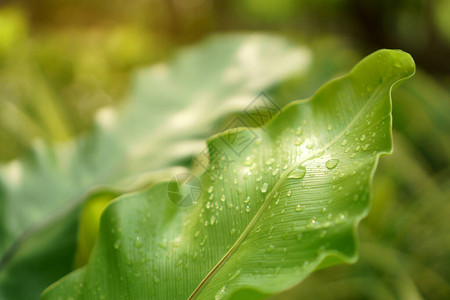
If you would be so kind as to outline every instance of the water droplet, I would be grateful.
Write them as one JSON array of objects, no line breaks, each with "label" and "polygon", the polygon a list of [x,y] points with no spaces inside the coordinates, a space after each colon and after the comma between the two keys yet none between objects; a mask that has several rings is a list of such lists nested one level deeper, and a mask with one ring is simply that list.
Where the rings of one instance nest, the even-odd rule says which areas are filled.
[{"label": "water droplet", "polygon": [[299,204],[295,207],[295,211],[298,212],[302,211],[304,208],[304,207]]},{"label": "water droplet", "polygon": [[261,187],[261,191],[262,193],[266,193],[268,189],[268,183],[263,183],[263,185]]},{"label": "water droplet", "polygon": [[287,195],[289,198],[292,194],[293,193],[289,190],[287,193]]},{"label": "water droplet", "polygon": [[297,138],[294,143],[297,147],[298,146],[301,145],[304,141],[302,138]]},{"label": "water droplet", "polygon": [[275,247],[274,245],[270,245],[266,248],[266,252],[270,253],[274,251]]},{"label": "water droplet", "polygon": [[200,231],[196,231],[194,234],[194,238],[198,238],[198,237],[200,233]]},{"label": "water droplet", "polygon": [[272,173],[273,176],[277,175],[279,171],[279,168],[276,168]]},{"label": "water droplet", "polygon": [[366,136],[363,134],[360,138],[361,141],[365,141],[366,140]]},{"label": "water droplet", "polygon": [[209,193],[211,194],[213,191],[214,186],[213,188],[212,184],[210,187],[209,185],[208,192]]},{"label": "water droplet", "polygon": [[333,169],[338,165],[339,161],[338,159],[332,159],[328,160],[325,164],[328,169]]},{"label": "water droplet", "polygon": [[217,300],[225,299],[226,297],[226,290],[227,286],[225,285],[219,290],[221,291],[217,292],[214,299]]},{"label": "water droplet", "polygon": [[230,281],[235,279],[240,275],[241,271],[240,268],[239,270],[232,274],[231,275],[229,279]]},{"label": "water droplet", "polygon": [[299,235],[298,233],[296,237],[298,241],[302,240],[303,236],[302,233],[299,233]]},{"label": "water droplet", "polygon": [[250,199],[250,195],[249,197],[248,195],[244,201],[244,203],[249,203]]},{"label": "water droplet", "polygon": [[341,213],[341,214],[338,215],[335,219],[335,221],[337,224],[342,223],[345,221],[345,215]]},{"label": "water droplet", "polygon": [[223,194],[220,199],[222,202],[225,202],[226,198],[225,194]]},{"label": "water droplet", "polygon": [[113,246],[114,246],[115,249],[118,249],[120,245],[121,241],[120,239],[119,239],[115,241]]},{"label": "water droplet", "polygon": [[251,208],[248,204],[246,207],[246,212],[250,212],[251,210]]},{"label": "water droplet", "polygon": [[141,238],[138,236],[137,236],[134,242],[134,246],[137,248],[141,248],[143,245]]},{"label": "water droplet", "polygon": [[216,216],[214,215],[212,215],[210,219],[210,224],[213,225],[215,224],[216,220]]},{"label": "water droplet", "polygon": [[297,135],[301,135],[302,131],[302,129],[300,126],[296,129],[295,134]]},{"label": "water droplet", "polygon": [[313,217],[307,225],[308,228],[312,228],[316,226],[317,225],[317,221],[315,217]]},{"label": "water droplet", "polygon": [[369,146],[369,144],[365,144],[362,148],[364,151],[368,150]]},{"label": "water droplet", "polygon": [[306,169],[303,167],[299,167],[292,171],[288,176],[288,178],[299,179],[303,178],[304,177],[306,173]]},{"label": "water droplet", "polygon": [[347,139],[343,139],[341,143],[342,147],[343,146],[347,145],[348,141]]},{"label": "water droplet", "polygon": [[231,201],[227,201],[227,207],[231,209],[231,207],[232,209],[234,205],[233,204]]}]

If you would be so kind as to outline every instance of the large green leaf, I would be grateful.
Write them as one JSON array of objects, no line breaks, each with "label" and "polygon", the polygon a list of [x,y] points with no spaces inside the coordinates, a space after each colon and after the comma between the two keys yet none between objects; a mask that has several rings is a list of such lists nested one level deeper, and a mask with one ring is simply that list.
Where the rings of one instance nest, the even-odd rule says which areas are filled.
[{"label": "large green leaf", "polygon": [[[43,280],[29,280],[40,284],[29,286],[23,299],[37,298],[44,288],[68,272],[72,264],[71,259],[55,260],[54,264],[65,265],[55,272],[29,268],[28,259],[45,261],[52,258],[55,250],[66,246],[57,244],[58,239],[44,247],[31,248],[35,244],[26,241],[56,225],[55,214],[64,211],[87,197],[94,188],[112,185],[122,191],[146,184],[156,171],[175,165],[189,164],[192,157],[204,147],[204,140],[217,130],[225,117],[250,105],[259,92],[294,74],[305,72],[310,64],[310,53],[307,48],[299,47],[280,37],[256,34],[238,34],[217,36],[181,51],[170,61],[140,71],[134,79],[130,98],[122,108],[103,108],[97,115],[97,121],[93,132],[72,142],[61,145],[48,145],[38,140],[28,157],[0,167],[0,294],[18,295],[23,274],[27,274],[28,278],[38,277]],[[80,257],[87,256],[91,241],[79,247],[84,249]],[[172,151],[159,151],[163,147]],[[44,276],[38,272],[46,272],[48,276]],[[40,252],[35,256],[34,250]]]},{"label": "large green leaf", "polygon": [[392,149],[390,92],[395,84],[413,74],[415,69],[413,59],[403,51],[381,50],[365,58],[347,75],[325,85],[310,99],[294,102],[286,107],[266,126],[252,129],[244,128],[227,131],[208,140],[210,166],[200,177],[203,188],[198,204],[185,208],[175,206],[168,198],[168,183],[161,183],[141,192],[124,196],[109,205],[102,215],[99,237],[88,264],[50,287],[43,295],[43,299],[56,299],[69,296],[75,299],[185,299],[190,297],[200,299],[225,298],[234,295],[242,298],[274,293],[295,285],[314,270],[343,262],[354,262],[357,257],[355,234],[357,224],[369,212],[371,180],[379,155],[389,153]]}]

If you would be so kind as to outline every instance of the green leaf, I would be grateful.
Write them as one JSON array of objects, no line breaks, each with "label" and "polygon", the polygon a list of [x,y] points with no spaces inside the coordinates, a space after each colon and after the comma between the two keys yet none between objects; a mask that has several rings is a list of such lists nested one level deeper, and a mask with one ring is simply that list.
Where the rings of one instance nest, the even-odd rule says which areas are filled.
[{"label": "green leaf", "polygon": [[[192,157],[204,147],[204,139],[216,131],[225,117],[234,112],[241,111],[251,103],[260,91],[268,88],[295,73],[305,72],[309,66],[310,54],[308,49],[296,46],[285,39],[275,36],[255,34],[234,35],[224,35],[210,38],[196,46],[181,51],[170,61],[142,70],[135,76],[128,101],[120,108],[107,107],[100,110],[96,117],[96,125],[93,132],[74,141],[60,145],[49,145],[37,140],[30,154],[24,158],[0,167],[0,291],[10,289],[12,279],[20,283],[21,277],[6,277],[1,274],[9,273],[11,268],[19,268],[30,277],[42,275],[32,271],[27,264],[17,265],[22,262],[13,258],[25,245],[25,241],[45,224],[53,224],[54,215],[64,211],[85,199],[93,189],[111,185],[120,190],[132,190],[148,183],[148,176],[172,166],[190,164]],[[62,273],[53,273],[52,279],[38,286],[33,286],[35,295],[40,294],[45,287],[68,272],[65,268]],[[84,249],[88,252],[79,254],[80,264],[87,256],[94,237],[87,237],[91,232],[87,233]],[[52,249],[49,245],[46,259],[51,257]],[[28,248],[31,257],[34,249]]]},{"label": "green leaf", "polygon": [[200,177],[203,190],[198,204],[188,207],[177,207],[168,199],[169,183],[161,183],[139,193],[125,195],[108,206],[101,217],[99,238],[87,265],[49,287],[43,295],[44,300],[70,296],[74,299],[187,299],[219,299],[242,295],[260,296],[275,293],[293,286],[315,270],[344,262],[354,262],[357,258],[355,235],[357,224],[369,212],[372,177],[380,154],[390,153],[392,149],[390,92],[395,84],[413,75],[415,68],[412,57],[403,51],[381,50],[361,60],[348,75],[332,81],[320,88],[312,98],[294,102],[287,106],[266,126],[258,128],[242,128],[227,131],[208,140],[210,166]]}]

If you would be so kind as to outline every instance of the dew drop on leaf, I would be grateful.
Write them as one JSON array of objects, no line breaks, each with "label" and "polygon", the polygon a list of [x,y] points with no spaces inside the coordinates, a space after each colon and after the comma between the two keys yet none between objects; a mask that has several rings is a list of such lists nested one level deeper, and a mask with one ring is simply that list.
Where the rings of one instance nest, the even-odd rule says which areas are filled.
[{"label": "dew drop on leaf", "polygon": [[335,221],[337,224],[342,223],[345,221],[345,215],[341,213],[341,214],[338,215],[335,219]]},{"label": "dew drop on leaf", "polygon": [[266,248],[266,252],[270,253],[274,251],[275,247],[274,245],[270,245]]},{"label": "dew drop on leaf", "polygon": [[229,280],[233,280],[237,278],[240,274],[241,273],[241,269],[240,269],[234,273],[232,273],[229,279]]},{"label": "dew drop on leaf", "polygon": [[295,208],[295,211],[299,212],[303,210],[303,205],[302,207],[299,203]]},{"label": "dew drop on leaf", "polygon": [[297,147],[298,146],[301,145],[304,141],[302,138],[297,138],[294,143]]},{"label": "dew drop on leaf", "polygon": [[333,169],[338,165],[339,161],[338,159],[332,159],[328,160],[325,164],[328,169]]},{"label": "dew drop on leaf", "polygon": [[120,245],[121,241],[120,239],[119,239],[115,241],[113,246],[114,246],[115,249],[118,249]]},{"label": "dew drop on leaf", "polygon": [[277,175],[279,171],[279,168],[276,168],[272,173],[273,176]]},{"label": "dew drop on leaf", "polygon": [[266,193],[268,189],[268,183],[263,183],[263,185],[261,187],[261,191],[262,193]]},{"label": "dew drop on leaf", "polygon": [[302,167],[299,167],[292,171],[288,176],[288,178],[299,179],[303,178],[304,177],[306,173],[306,169]]},{"label": "dew drop on leaf", "polygon": [[137,236],[134,242],[134,246],[137,248],[141,248],[143,244],[141,238],[138,236]]}]

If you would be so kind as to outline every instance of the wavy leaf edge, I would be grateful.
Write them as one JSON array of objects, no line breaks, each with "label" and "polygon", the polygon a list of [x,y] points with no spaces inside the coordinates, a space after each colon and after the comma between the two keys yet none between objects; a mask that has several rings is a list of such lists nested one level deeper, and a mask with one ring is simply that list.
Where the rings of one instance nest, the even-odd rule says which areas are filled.
[{"label": "wavy leaf edge", "polygon": [[[367,208],[359,215],[352,218],[352,240],[354,243],[354,252],[352,256],[346,255],[340,251],[334,250],[327,250],[320,253],[316,260],[310,263],[308,271],[304,273],[302,277],[297,279],[296,283],[280,289],[275,285],[257,289],[252,286],[245,287],[244,285],[228,294],[231,299],[236,293],[247,290],[269,295],[287,290],[298,284],[313,271],[341,263],[355,263],[358,258],[358,248],[357,232],[360,221],[366,217],[370,211],[373,197],[373,179],[379,160],[381,156],[388,155],[393,152],[392,121],[392,91],[402,82],[412,77],[415,73],[415,66],[414,61],[409,54],[401,50],[395,50],[381,49],[365,57],[356,64],[348,73],[330,80],[325,83],[310,97],[299,100],[295,100],[288,104],[267,123],[259,128],[268,127],[285,111],[291,107],[303,103],[313,101],[316,95],[329,88],[330,85],[358,74],[358,70],[364,62],[381,53],[400,53],[405,54],[404,60],[408,60],[410,72],[396,80],[391,84],[388,92],[390,113],[389,116],[389,132],[390,148],[385,151],[381,151],[377,152],[374,158],[374,163],[370,171],[368,181],[369,198]],[[102,213],[100,226],[104,226],[105,220],[108,216],[108,212],[114,209],[113,206],[122,201],[126,201],[130,198],[143,193],[147,193],[157,186],[166,184],[168,182],[163,182],[142,190],[122,195],[110,202]],[[234,244],[227,253],[197,287],[188,299],[196,299],[202,288],[203,284],[208,282],[209,277],[214,276],[213,272],[220,267],[221,263],[225,261],[230,251],[234,249]],[[85,266],[65,276],[45,289],[42,295],[42,299],[45,299],[50,290],[62,283],[65,279],[82,276],[86,267]],[[207,138],[208,148],[213,141],[231,132],[227,130]],[[274,186],[258,210],[263,210],[269,196],[275,190]],[[331,258],[338,259],[329,265],[326,260]],[[287,176],[292,167],[285,171],[286,176]],[[253,218],[257,218],[258,214],[257,212]],[[278,180],[281,182],[287,177]],[[309,156],[305,161],[312,158]],[[253,225],[248,224],[246,228]],[[240,242],[238,237],[236,243]],[[241,130],[247,130],[245,127]],[[332,141],[336,142],[337,138]],[[298,163],[297,167],[302,164]],[[328,147],[323,147],[323,150]]]}]

